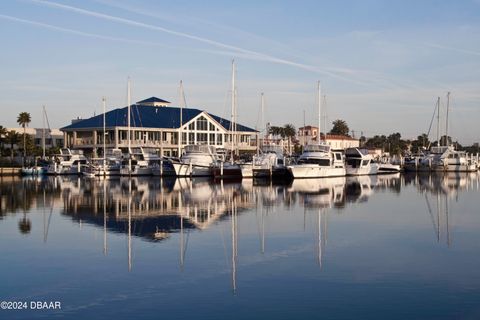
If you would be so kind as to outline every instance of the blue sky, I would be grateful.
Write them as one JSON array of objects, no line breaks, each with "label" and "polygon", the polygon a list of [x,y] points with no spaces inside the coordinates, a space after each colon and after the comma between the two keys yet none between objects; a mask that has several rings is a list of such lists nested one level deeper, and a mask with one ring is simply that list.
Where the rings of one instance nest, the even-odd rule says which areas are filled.
[{"label": "blue sky", "polygon": [[316,80],[322,81],[322,94],[326,95],[327,120],[344,119],[357,134],[363,131],[366,136],[399,132],[408,139],[427,131],[437,96],[441,96],[444,113],[447,92],[452,91],[449,133],[465,144],[480,141],[480,0],[452,1],[178,1],[89,0],[79,1],[8,0],[0,2],[0,29],[2,76],[0,80],[1,125],[16,126],[16,117],[20,111],[30,112],[33,119],[31,126],[41,127],[41,105],[46,106],[52,128],[68,125],[72,118],[90,116],[101,111],[101,97],[106,96],[108,109],[126,105],[126,78],[131,76],[133,102],[155,95],[178,104],[178,82],[183,79],[188,106],[197,107],[228,118],[230,113],[228,98],[231,78],[231,59],[235,58],[237,65],[238,111],[240,123],[254,127],[259,124],[260,93],[265,92],[266,108],[265,119],[275,125],[291,123],[298,127],[302,125],[304,109],[307,124],[316,124]]}]

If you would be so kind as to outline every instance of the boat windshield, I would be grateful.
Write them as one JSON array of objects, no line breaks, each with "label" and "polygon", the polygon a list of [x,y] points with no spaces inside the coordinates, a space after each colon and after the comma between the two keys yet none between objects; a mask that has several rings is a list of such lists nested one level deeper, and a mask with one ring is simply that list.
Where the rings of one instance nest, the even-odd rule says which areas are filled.
[{"label": "boat windshield", "polygon": [[214,150],[215,150],[214,147],[207,145],[187,145],[185,148],[185,152],[188,153],[207,153],[205,154],[215,153]]},{"label": "boat windshield", "polygon": [[434,154],[442,154],[447,151],[448,147],[446,146],[439,146],[435,147],[431,147],[431,152]]},{"label": "boat windshield", "polygon": [[261,148],[262,153],[270,153],[283,154],[283,148],[281,146],[271,145],[266,145]]},{"label": "boat windshield", "polygon": [[326,153],[330,151],[330,147],[329,145],[325,145],[321,144],[322,145],[307,145],[305,148],[305,152],[324,152]]},{"label": "boat windshield", "polygon": [[320,166],[330,166],[330,159],[326,159],[310,158],[303,158],[298,160],[298,164],[316,164]]}]

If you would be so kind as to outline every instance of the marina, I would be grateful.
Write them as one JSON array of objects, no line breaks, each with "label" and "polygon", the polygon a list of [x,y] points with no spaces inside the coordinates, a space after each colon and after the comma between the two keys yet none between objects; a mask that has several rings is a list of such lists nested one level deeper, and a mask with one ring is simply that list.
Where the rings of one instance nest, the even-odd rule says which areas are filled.
[{"label": "marina", "polygon": [[0,320],[83,319],[146,320],[150,319],[241,320],[245,319],[422,320],[480,319],[480,125],[479,65],[480,0],[454,1],[291,1],[241,1],[25,0],[0,2],[2,82],[0,91]]}]

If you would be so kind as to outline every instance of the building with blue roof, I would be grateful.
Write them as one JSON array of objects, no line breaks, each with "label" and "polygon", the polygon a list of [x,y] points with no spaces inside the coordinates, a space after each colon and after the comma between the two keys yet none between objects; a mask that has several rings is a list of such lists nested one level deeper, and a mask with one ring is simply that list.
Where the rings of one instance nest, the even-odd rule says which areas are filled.
[{"label": "building with blue roof", "polygon": [[[130,106],[115,109],[105,113],[105,142],[107,148],[128,149],[128,110],[130,110],[130,131],[131,135],[130,142],[131,147],[156,148],[161,155],[168,156],[177,156],[180,149],[179,138],[179,133],[182,132],[182,148],[189,144],[206,144],[229,150],[232,148],[232,139],[236,150],[240,152],[253,151],[257,148],[253,142],[258,140],[258,131],[240,124],[234,124],[230,121],[202,110],[193,108],[187,108],[171,107],[168,101],[155,97],[151,97]],[[83,152],[96,155],[103,146],[103,137],[104,115],[100,114],[87,119],[75,120],[69,125],[59,129],[63,132],[66,147],[85,150]]]}]

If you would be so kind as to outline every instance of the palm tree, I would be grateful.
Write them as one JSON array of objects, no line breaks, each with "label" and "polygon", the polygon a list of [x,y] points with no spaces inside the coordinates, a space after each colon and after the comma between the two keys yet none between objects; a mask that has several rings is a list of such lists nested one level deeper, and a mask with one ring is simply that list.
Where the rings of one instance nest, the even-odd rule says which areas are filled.
[{"label": "palm tree", "polygon": [[296,131],[295,127],[291,124],[286,124],[283,128],[283,132],[284,136],[288,138],[288,151],[290,155],[291,153],[290,145],[291,143],[291,138],[295,136],[296,135]]},{"label": "palm tree", "polygon": [[6,140],[7,129],[0,125],[0,158],[3,154],[4,146],[5,138]]},{"label": "palm tree", "polygon": [[284,128],[282,127],[274,126],[270,126],[269,130],[269,134],[272,134],[274,136],[281,136],[283,139],[284,135]]},{"label": "palm tree", "polygon": [[23,137],[23,161],[25,165],[26,151],[26,127],[31,121],[31,117],[29,113],[27,112],[22,112],[18,115],[17,122],[17,123],[23,127],[23,132],[24,130]]}]

